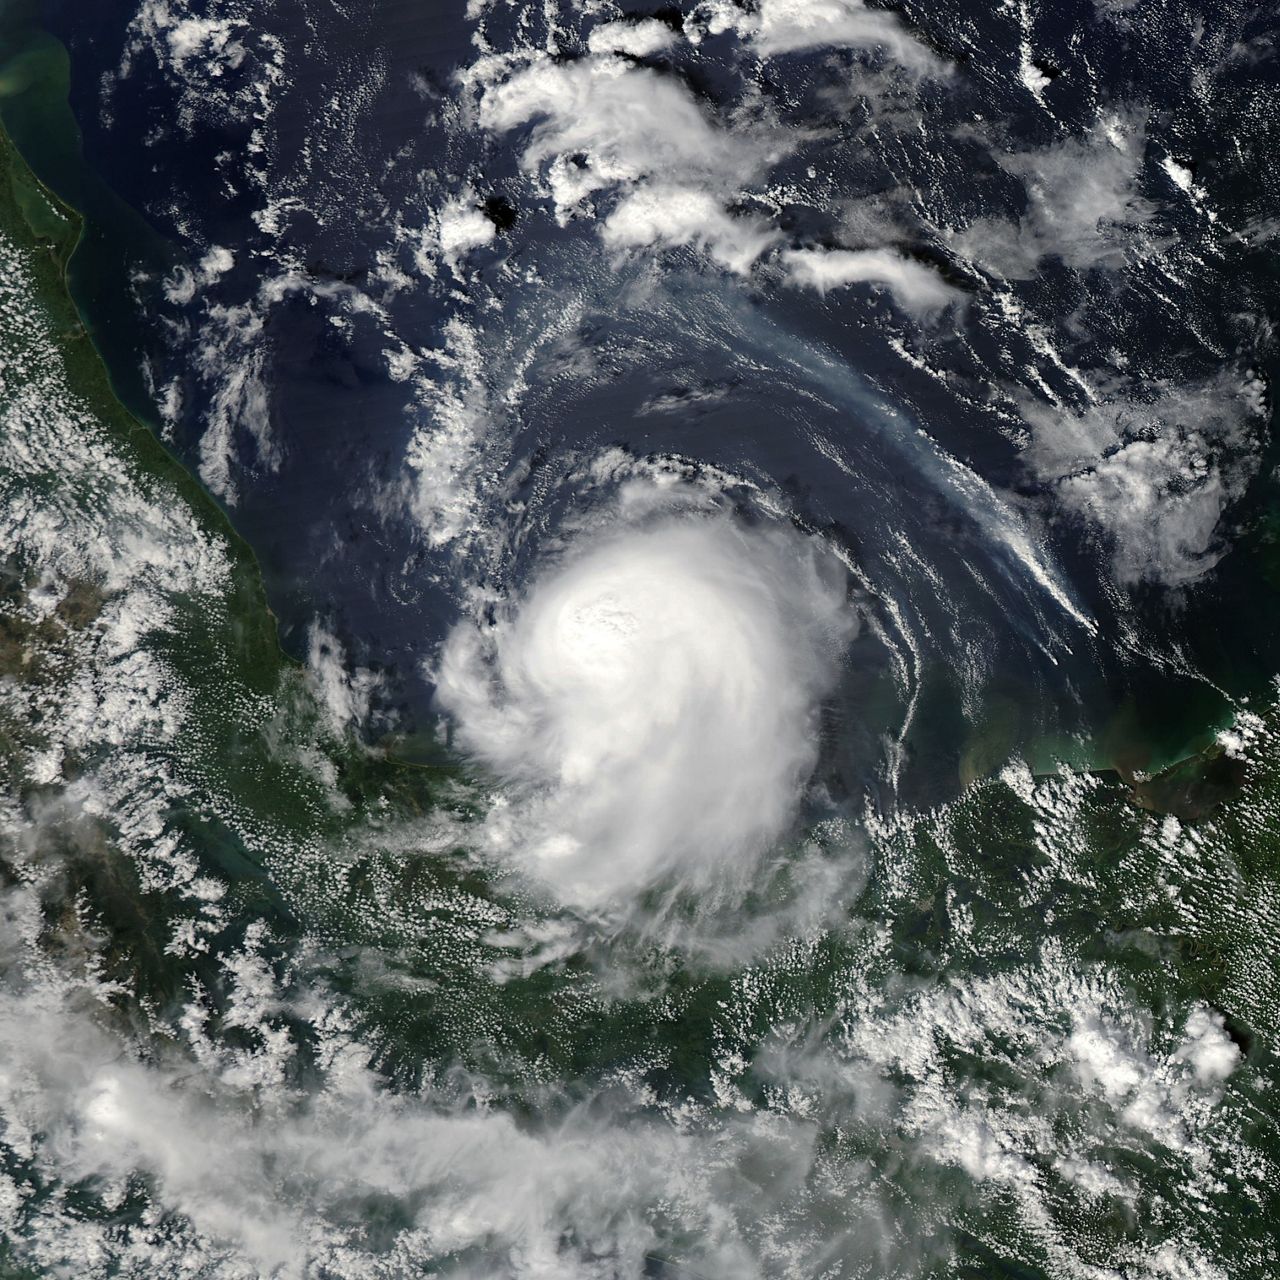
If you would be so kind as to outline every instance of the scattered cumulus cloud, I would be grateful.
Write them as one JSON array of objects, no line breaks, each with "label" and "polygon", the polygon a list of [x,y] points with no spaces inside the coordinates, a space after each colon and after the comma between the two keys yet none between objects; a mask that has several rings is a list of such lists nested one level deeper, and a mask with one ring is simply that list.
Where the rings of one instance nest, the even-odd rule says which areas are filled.
[{"label": "scattered cumulus cloud", "polygon": [[1158,208],[1143,192],[1141,183],[1146,142],[1145,122],[1140,116],[1116,114],[1103,117],[1087,135],[1034,151],[994,155],[1001,167],[1024,182],[1027,208],[1017,222],[996,218],[979,218],[954,238],[954,247],[966,257],[1007,277],[1017,279],[1033,276],[1044,259],[1056,258],[1072,269],[1119,268],[1129,264]]},{"label": "scattered cumulus cloud", "polygon": [[1188,386],[1116,387],[1103,398],[1075,411],[1058,406],[1024,405],[1023,414],[1032,436],[1023,456],[1036,475],[1051,486],[1056,500],[1100,530],[1112,546],[1112,570],[1120,582],[1131,585],[1144,580],[1179,586],[1195,581],[1216,564],[1227,548],[1220,536],[1223,517],[1258,469],[1257,421],[1263,405],[1261,385],[1256,379],[1225,375],[1206,384]]},{"label": "scattered cumulus cloud", "polygon": [[[640,40],[639,32],[672,37],[669,27],[614,23],[590,32],[587,57],[568,63],[539,58],[483,91],[478,114],[482,126],[498,134],[528,129],[521,144],[521,166],[544,181],[559,222],[596,214],[595,200],[613,202],[601,216],[600,237],[612,249],[694,247],[729,272],[744,276],[779,247],[783,237],[770,215],[738,209],[741,197],[759,186],[797,142],[763,118],[738,111],[721,118],[697,101],[680,80],[613,56],[623,39]],[[824,288],[866,279],[888,284],[906,310],[917,313],[939,309],[952,293],[929,269],[887,250],[823,255],[809,248],[787,256],[788,269],[797,282]],[[807,47],[796,33],[788,45],[782,33],[799,14],[814,24],[804,38],[814,37],[835,8],[849,20],[835,35],[852,41],[856,31],[892,33],[908,47],[915,47],[892,16],[840,3],[784,14],[777,5],[761,9],[759,37],[774,49]]]},{"label": "scattered cumulus cloud", "polygon": [[[179,90],[177,124],[188,133],[200,122],[238,123],[246,117],[262,121],[270,113],[272,93],[285,79],[284,43],[270,32],[256,31],[248,18],[225,0],[214,0],[208,5],[193,6],[188,0],[145,0],[129,23],[123,55],[114,78],[127,80],[143,58],[154,62]],[[262,145],[259,138],[251,146]]]},{"label": "scattered cumulus cloud", "polygon": [[235,257],[230,249],[214,245],[206,252],[194,270],[189,267],[180,267],[164,283],[163,289],[167,301],[177,305],[186,305],[193,301],[201,289],[215,283],[235,266]]},{"label": "scattered cumulus cloud", "polygon": [[330,731],[336,738],[354,728],[358,730],[369,723],[372,699],[383,681],[377,672],[350,665],[342,641],[320,622],[316,620],[308,631],[307,670],[310,683],[319,705],[325,713]]}]

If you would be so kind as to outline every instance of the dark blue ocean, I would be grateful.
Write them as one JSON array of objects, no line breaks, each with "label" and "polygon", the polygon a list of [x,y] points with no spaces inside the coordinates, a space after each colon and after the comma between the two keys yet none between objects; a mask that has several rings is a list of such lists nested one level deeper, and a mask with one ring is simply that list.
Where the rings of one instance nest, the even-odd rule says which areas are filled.
[{"label": "dark blue ocean", "polygon": [[[569,71],[593,59],[580,18],[500,5],[256,3],[193,5],[181,24],[164,7],[44,2],[41,21],[70,53],[70,105],[82,138],[91,229],[74,274],[78,297],[124,394],[221,501],[260,559],[285,646],[301,657],[317,624],[341,643],[347,663],[383,674],[370,734],[427,732],[432,721],[432,659],[444,634],[486,592],[510,592],[628,466],[708,485],[747,519],[782,518],[841,547],[868,620],[846,660],[837,769],[847,787],[928,800],[953,791],[967,743],[994,733],[994,749],[1095,765],[1156,766],[1193,749],[1270,676],[1276,618],[1271,382],[1275,372],[1276,277],[1266,220],[1275,204],[1273,61],[1262,17],[1225,6],[1197,29],[1176,5],[1064,6],[1028,19],[1016,7],[904,5],[899,24],[934,69],[905,83],[885,60],[824,46],[755,62],[698,10],[662,9],[658,23],[700,39],[620,62],[694,110],[748,157],[740,188],[722,193],[729,217],[768,226],[772,253],[746,272],[727,270],[695,240],[618,253],[602,242],[602,223],[631,178],[594,181],[590,201],[557,218],[553,173],[593,173],[592,132],[528,161],[552,108],[543,101],[510,130],[483,124],[484,75],[549,50],[548,67]],[[887,252],[931,274],[950,300],[938,314],[912,313],[888,287],[796,288],[771,263],[827,250]],[[437,228],[459,193],[493,233],[451,265]],[[650,189],[688,161],[672,153],[642,175]],[[616,478],[585,481],[606,457]],[[886,743],[906,769],[886,770]]]}]

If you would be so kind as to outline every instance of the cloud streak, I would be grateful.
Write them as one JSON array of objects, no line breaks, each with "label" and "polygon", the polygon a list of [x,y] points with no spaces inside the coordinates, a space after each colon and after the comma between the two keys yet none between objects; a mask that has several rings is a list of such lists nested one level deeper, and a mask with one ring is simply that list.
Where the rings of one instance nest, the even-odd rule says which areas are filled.
[{"label": "cloud streak", "polygon": [[930,49],[909,32],[897,14],[867,7],[858,0],[764,0],[749,13],[725,0],[715,0],[704,6],[707,29],[713,34],[733,29],[765,58],[832,48],[846,48],[869,51],[882,50],[903,68],[919,75],[939,74],[945,67]]},{"label": "cloud streak", "polygon": [[886,286],[904,310],[921,316],[935,313],[960,297],[960,292],[948,284],[932,269],[891,250],[805,249],[785,252],[781,258],[791,284],[814,289],[821,293],[859,283],[869,283]]}]

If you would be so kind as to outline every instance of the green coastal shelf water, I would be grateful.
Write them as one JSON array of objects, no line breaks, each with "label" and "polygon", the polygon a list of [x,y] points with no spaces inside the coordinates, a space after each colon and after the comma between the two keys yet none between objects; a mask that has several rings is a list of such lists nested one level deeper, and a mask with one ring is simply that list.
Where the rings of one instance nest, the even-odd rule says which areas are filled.
[{"label": "green coastal shelf water", "polygon": [[37,4],[22,0],[8,0],[0,10],[0,122],[38,179],[78,216],[81,235],[67,262],[67,285],[85,324],[108,367],[116,395],[144,422],[154,419],[153,406],[143,378],[131,313],[130,278],[138,270],[163,274],[176,262],[176,252],[143,218],[116,195],[86,160],[79,128],[68,101],[70,70],[66,47],[41,27]]}]

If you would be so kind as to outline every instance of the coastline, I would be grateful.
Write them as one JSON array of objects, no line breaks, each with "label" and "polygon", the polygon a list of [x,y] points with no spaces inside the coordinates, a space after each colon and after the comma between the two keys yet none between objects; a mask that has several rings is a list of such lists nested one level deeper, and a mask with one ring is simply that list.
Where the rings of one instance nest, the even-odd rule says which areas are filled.
[{"label": "coastline", "polygon": [[12,223],[14,213],[22,217],[25,227],[5,226],[10,233],[25,231],[33,243],[44,249],[46,270],[38,275],[39,303],[61,335],[69,380],[98,416],[135,452],[140,466],[177,489],[202,522],[228,543],[237,566],[236,587],[243,629],[238,631],[247,652],[262,649],[253,664],[262,666],[263,680],[274,679],[280,666],[300,667],[279,645],[276,621],[268,603],[255,553],[235,529],[226,513],[164,444],[156,432],[120,398],[109,367],[76,300],[71,281],[74,258],[83,246],[86,226],[84,216],[46,185],[29,165],[0,111],[0,168],[15,205],[6,222]]}]

